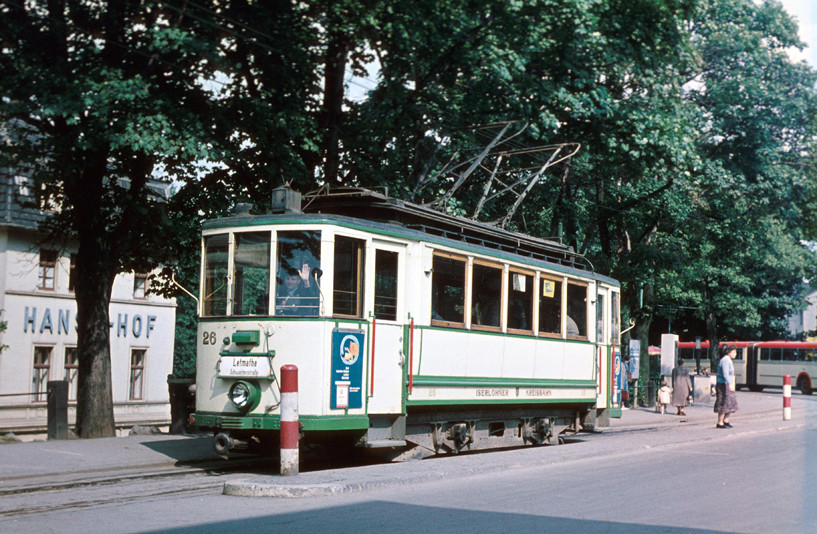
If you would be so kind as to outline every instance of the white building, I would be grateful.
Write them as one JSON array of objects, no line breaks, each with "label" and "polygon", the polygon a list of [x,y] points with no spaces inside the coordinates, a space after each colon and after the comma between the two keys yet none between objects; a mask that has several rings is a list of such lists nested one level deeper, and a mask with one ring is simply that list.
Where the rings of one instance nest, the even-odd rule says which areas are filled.
[{"label": "white building", "polygon": [[[7,322],[7,330],[0,335],[0,344],[7,346],[0,356],[0,433],[43,432],[47,425],[46,387],[49,380],[67,380],[69,384],[69,425],[73,426],[75,419],[77,372],[76,303],[73,292],[73,255],[70,246],[60,248],[41,244],[42,234],[37,231],[37,224],[42,216],[38,211],[20,207],[20,199],[27,196],[26,183],[18,178],[17,182],[0,178],[0,275],[0,319]],[[128,428],[136,424],[168,425],[170,417],[167,377],[172,371],[175,323],[175,301],[149,294],[147,274],[132,274],[117,275],[113,287],[110,308],[111,334],[112,383],[115,421],[118,428]]]},{"label": "white building", "polygon": [[792,337],[796,338],[800,338],[803,333],[813,332],[817,331],[817,290],[811,290],[804,298],[807,304],[806,308],[789,316],[789,331]]}]

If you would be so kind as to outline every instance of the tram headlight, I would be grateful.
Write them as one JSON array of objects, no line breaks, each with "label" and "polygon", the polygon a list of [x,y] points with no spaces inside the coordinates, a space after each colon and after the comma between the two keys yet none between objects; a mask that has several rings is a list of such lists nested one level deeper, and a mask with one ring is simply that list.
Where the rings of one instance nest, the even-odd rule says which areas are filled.
[{"label": "tram headlight", "polygon": [[245,412],[252,410],[257,406],[260,400],[260,390],[256,385],[248,381],[241,380],[234,383],[229,390],[229,399],[238,410]]}]

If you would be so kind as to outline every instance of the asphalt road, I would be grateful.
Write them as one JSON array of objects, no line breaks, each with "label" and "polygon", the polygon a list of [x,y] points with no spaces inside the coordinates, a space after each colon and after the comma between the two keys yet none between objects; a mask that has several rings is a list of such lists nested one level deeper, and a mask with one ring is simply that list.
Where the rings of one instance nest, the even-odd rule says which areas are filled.
[{"label": "asphalt road", "polygon": [[[795,397],[795,419],[783,423],[778,409],[779,393],[742,394],[745,407],[758,402],[758,409],[737,414],[734,432],[714,429],[711,407],[697,406],[691,418],[638,413],[642,424],[616,427],[599,435],[582,435],[568,445],[493,452],[388,465],[333,470],[314,476],[327,480],[357,481],[357,490],[327,496],[295,498],[239,497],[221,494],[226,482],[239,482],[254,474],[205,472],[172,478],[145,479],[83,488],[16,496],[19,510],[29,506],[30,511],[0,517],[0,532],[412,532],[430,530],[449,532],[506,532],[521,529],[533,532],[817,532],[817,491],[813,482],[816,469],[814,461],[817,397]],[[35,510],[35,500],[47,501]]]}]

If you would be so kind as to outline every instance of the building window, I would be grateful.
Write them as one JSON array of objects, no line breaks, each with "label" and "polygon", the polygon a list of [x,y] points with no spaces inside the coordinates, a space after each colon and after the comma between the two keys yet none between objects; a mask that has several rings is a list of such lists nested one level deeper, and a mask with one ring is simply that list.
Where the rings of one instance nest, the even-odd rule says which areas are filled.
[{"label": "building window", "polygon": [[36,403],[47,400],[47,383],[49,379],[49,369],[51,357],[52,347],[34,346],[34,356],[33,371],[32,388],[33,398]]},{"label": "building window", "polygon": [[143,396],[143,386],[144,370],[146,350],[144,349],[132,349],[131,354],[130,380],[129,397],[130,400],[142,400]]},{"label": "building window", "polygon": [[133,299],[146,299],[149,291],[148,278],[148,274],[142,274],[136,273],[134,276]]},{"label": "building window", "polygon": [[78,357],[77,347],[65,347],[64,363],[65,379],[68,384],[68,401],[76,401],[77,391]]},{"label": "building window", "polygon": [[73,253],[70,256],[69,279],[69,286],[68,288],[72,293],[75,289],[76,278],[76,261],[77,255]]},{"label": "building window", "polygon": [[53,290],[55,286],[55,270],[57,258],[57,252],[53,250],[41,249],[39,255],[39,272],[38,287],[41,289]]}]

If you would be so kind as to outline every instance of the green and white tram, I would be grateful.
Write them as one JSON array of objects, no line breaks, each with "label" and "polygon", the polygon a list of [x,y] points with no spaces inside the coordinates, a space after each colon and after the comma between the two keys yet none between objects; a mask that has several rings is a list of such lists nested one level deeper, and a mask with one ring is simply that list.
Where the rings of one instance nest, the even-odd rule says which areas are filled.
[{"label": "green and white tram", "polygon": [[601,425],[609,415],[612,389],[612,358],[619,339],[619,283],[592,271],[583,258],[561,243],[533,238],[359,189],[340,189],[304,197],[286,188],[274,193],[272,214],[243,214],[206,222],[203,226],[195,424],[214,430],[216,451],[256,445],[275,449],[280,425],[278,376],[283,365],[297,365],[299,377],[299,417],[304,441],[344,441],[394,458],[525,444],[558,443],[560,433]]}]

